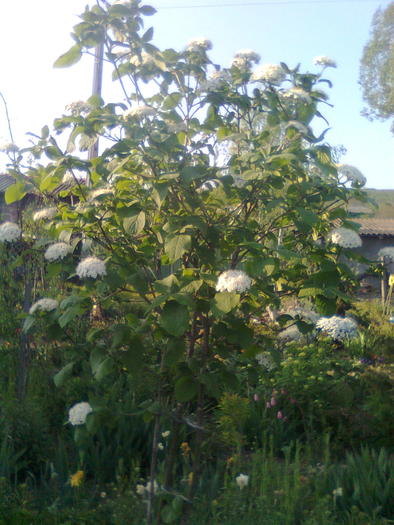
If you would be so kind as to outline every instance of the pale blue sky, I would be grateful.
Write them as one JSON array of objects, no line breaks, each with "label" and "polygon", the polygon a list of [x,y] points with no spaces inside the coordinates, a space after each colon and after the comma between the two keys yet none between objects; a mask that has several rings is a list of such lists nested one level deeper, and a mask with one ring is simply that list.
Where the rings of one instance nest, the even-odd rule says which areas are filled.
[{"label": "pale blue sky", "polygon": [[[363,48],[368,38],[372,15],[379,5],[385,8],[391,1],[379,1],[287,0],[261,0],[261,5],[249,5],[259,0],[242,3],[238,0],[153,0],[147,3],[158,8],[158,14],[146,19],[147,28],[151,23],[155,29],[154,43],[160,47],[182,48],[193,37],[204,36],[213,40],[212,61],[228,66],[235,52],[240,49],[252,48],[262,56],[262,62],[275,63],[285,60],[291,67],[301,62],[303,69],[316,70],[311,61],[318,55],[325,55],[337,60],[338,69],[327,70],[327,76],[335,83],[330,93],[330,101],[335,108],[323,107],[322,111],[329,120],[331,129],[325,138],[333,145],[343,144],[349,152],[341,161],[356,165],[368,178],[368,187],[394,189],[394,141],[387,123],[369,122],[359,114],[363,106],[358,81],[359,63]],[[6,98],[9,106],[16,142],[23,145],[26,141],[25,131],[38,132],[42,126],[63,112],[65,105],[75,100],[88,98],[91,88],[92,62],[88,57],[71,69],[57,70],[52,68],[54,60],[71,46],[70,32],[86,4],[92,4],[92,0],[20,0],[14,3],[8,2],[3,5],[0,23],[0,90]],[[3,108],[0,107],[0,142],[9,141]],[[221,7],[189,8],[189,5],[220,5]],[[107,100],[112,99],[108,86],[102,96]],[[226,6],[233,3],[243,4],[239,6]]]}]

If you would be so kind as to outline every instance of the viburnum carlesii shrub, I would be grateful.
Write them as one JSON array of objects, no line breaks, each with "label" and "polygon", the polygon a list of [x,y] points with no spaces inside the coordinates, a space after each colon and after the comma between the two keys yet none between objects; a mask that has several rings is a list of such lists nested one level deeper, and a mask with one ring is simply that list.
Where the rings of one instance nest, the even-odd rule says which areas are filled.
[{"label": "viburnum carlesii shrub", "polygon": [[63,259],[72,252],[72,248],[69,244],[62,242],[58,242],[60,243],[55,243],[49,246],[45,252],[44,258],[50,262],[57,261]]},{"label": "viburnum carlesii shrub", "polygon": [[378,258],[384,258],[385,261],[390,262],[394,262],[394,246],[388,246],[383,248],[378,251]]},{"label": "viburnum carlesii shrub", "polygon": [[344,248],[359,248],[362,244],[362,240],[358,233],[353,230],[344,227],[340,227],[332,230],[329,234],[328,238],[332,243]]},{"label": "viburnum carlesii shrub", "polygon": [[0,242],[14,242],[20,239],[21,235],[21,230],[19,226],[15,223],[7,221],[1,224],[0,225]]},{"label": "viburnum carlesii shrub", "polygon": [[69,416],[68,420],[71,425],[76,426],[82,425],[86,423],[87,416],[93,411],[91,405],[87,402],[80,402],[71,407],[69,410],[68,416]]},{"label": "viburnum carlesii shrub", "polygon": [[357,322],[350,318],[346,318],[338,316],[333,316],[331,317],[323,317],[318,320],[316,324],[316,328],[323,333],[329,336],[334,340],[338,341],[342,341],[356,337],[358,333],[358,327]]},{"label": "viburnum carlesii shrub", "polygon": [[54,299],[48,298],[43,298],[37,301],[30,307],[29,314],[32,315],[38,311],[48,312],[54,310],[58,307],[58,301]]},{"label": "viburnum carlesii shrub", "polygon": [[45,220],[49,220],[53,219],[56,215],[58,210],[54,207],[47,207],[36,211],[33,215],[33,220],[36,221]]},{"label": "viburnum carlesii shrub", "polygon": [[217,291],[222,292],[226,291],[229,292],[245,292],[251,285],[252,281],[250,277],[242,270],[228,270],[220,274],[217,282],[216,289]]},{"label": "viburnum carlesii shrub", "polygon": [[106,275],[106,266],[104,261],[95,257],[88,257],[81,260],[76,269],[76,273],[81,279],[86,278],[90,278],[95,279],[102,276]]},{"label": "viburnum carlesii shrub", "polygon": [[318,65],[319,66],[336,68],[337,66],[336,62],[332,59],[326,56],[316,56],[313,60],[314,65]]}]

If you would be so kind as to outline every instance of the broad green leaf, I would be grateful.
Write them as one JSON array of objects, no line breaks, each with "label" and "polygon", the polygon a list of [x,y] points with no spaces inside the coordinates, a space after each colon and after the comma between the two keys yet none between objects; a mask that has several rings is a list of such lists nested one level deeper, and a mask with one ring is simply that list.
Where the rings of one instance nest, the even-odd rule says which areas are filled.
[{"label": "broad green leaf", "polygon": [[182,402],[186,402],[191,400],[197,395],[199,386],[197,382],[190,376],[184,376],[177,380],[175,384],[175,396],[178,401]]},{"label": "broad green leaf", "polygon": [[186,251],[190,249],[191,245],[191,235],[177,235],[175,236],[167,237],[165,244],[165,252],[168,257],[170,262],[174,262],[181,258]]},{"label": "broad green leaf", "polygon": [[136,215],[126,218],[123,222],[123,226],[126,232],[132,235],[138,235],[144,229],[146,220],[145,212],[141,211]]},{"label": "broad green leaf", "polygon": [[239,304],[240,300],[240,295],[234,292],[218,292],[215,296],[213,303],[214,309],[220,314],[227,314]]},{"label": "broad green leaf", "polygon": [[10,204],[17,201],[21,200],[26,194],[26,187],[24,183],[19,181],[7,188],[5,192],[5,200],[6,204]]},{"label": "broad green leaf", "polygon": [[80,46],[76,44],[70,48],[67,52],[59,57],[54,63],[54,67],[59,68],[68,67],[76,63],[80,60],[82,56],[82,52]]},{"label": "broad green leaf", "polygon": [[113,372],[115,368],[115,364],[112,358],[110,357],[106,357],[97,367],[95,370],[94,375],[96,380],[100,381],[106,377],[108,375]]},{"label": "broad green leaf", "polygon": [[22,329],[23,333],[27,333],[30,329],[35,323],[35,317],[30,315],[29,316],[25,318]]},{"label": "broad green leaf", "polygon": [[57,372],[53,378],[56,387],[61,387],[69,377],[71,377],[72,372],[74,364],[74,362],[71,362],[64,366],[58,373]]},{"label": "broad green leaf", "polygon": [[206,168],[202,166],[187,166],[181,170],[181,177],[184,182],[189,183],[194,180],[200,179],[208,174],[207,172],[207,168]]},{"label": "broad green leaf", "polygon": [[159,323],[162,328],[170,334],[176,337],[178,337],[184,334],[188,327],[189,321],[189,315],[188,310],[185,306],[180,304],[175,301],[169,301],[164,307],[161,313]]}]

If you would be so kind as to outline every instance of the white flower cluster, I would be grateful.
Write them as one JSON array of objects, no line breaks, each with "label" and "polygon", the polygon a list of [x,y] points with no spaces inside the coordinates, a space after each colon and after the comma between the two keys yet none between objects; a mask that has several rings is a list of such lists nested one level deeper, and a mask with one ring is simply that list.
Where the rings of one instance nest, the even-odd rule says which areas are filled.
[{"label": "white flower cluster", "polygon": [[93,410],[91,406],[88,402],[80,402],[71,407],[68,414],[69,416],[68,422],[72,424],[70,425],[76,426],[85,424],[87,417]]},{"label": "white flower cluster", "polygon": [[187,44],[186,50],[190,52],[194,52],[196,53],[209,50],[212,49],[212,42],[208,39],[204,37],[201,37],[193,39]]},{"label": "white flower cluster", "polygon": [[54,207],[47,207],[49,208],[44,208],[37,211],[33,214],[33,219],[34,221],[45,220],[50,220],[54,218],[57,213],[57,209]]},{"label": "white flower cluster", "polygon": [[263,352],[256,355],[256,359],[259,364],[260,365],[268,371],[270,371],[276,367],[275,363],[270,353],[268,352]]},{"label": "white flower cluster", "polygon": [[238,486],[241,490],[248,485],[249,481],[249,476],[241,473],[235,479]]},{"label": "white flower cluster", "polygon": [[29,314],[32,315],[37,311],[43,311],[48,312],[54,310],[58,307],[58,301],[54,299],[48,298],[44,298],[39,300],[32,305],[29,310]]},{"label": "white flower cluster", "polygon": [[355,167],[350,165],[344,164],[338,164],[337,167],[338,173],[346,178],[347,180],[352,182],[352,185],[356,185],[363,186],[366,184],[367,180],[365,176]]},{"label": "white flower cluster", "polygon": [[92,110],[92,106],[88,103],[83,101],[75,101],[65,106],[65,110],[70,112],[73,116],[77,116],[85,113],[85,114],[90,112]]},{"label": "white flower cluster", "polygon": [[316,328],[322,332],[326,334],[334,340],[341,341],[355,337],[357,334],[357,323],[353,319],[340,317],[341,316],[333,316],[331,317],[324,317],[320,318],[316,324]]},{"label": "white flower cluster", "polygon": [[253,63],[259,63],[260,59],[260,55],[255,52],[256,51],[245,49],[247,50],[241,50],[236,53],[233,60],[231,65],[241,70],[248,70]]},{"label": "white flower cluster", "polygon": [[94,279],[101,276],[106,275],[106,269],[105,262],[95,257],[88,257],[81,260],[76,269],[76,274],[81,278],[92,278]]},{"label": "white flower cluster", "polygon": [[394,246],[388,246],[379,250],[377,255],[378,255],[379,258],[383,258],[388,262],[394,262]]},{"label": "white flower cluster", "polygon": [[48,247],[43,257],[50,262],[60,260],[64,258],[71,253],[72,247],[68,244],[63,242],[59,242],[53,244]]},{"label": "white flower cluster", "polygon": [[326,56],[316,56],[313,60],[314,65],[326,67],[331,67],[336,68],[337,66],[336,62],[332,59]]},{"label": "white flower cluster", "polygon": [[1,224],[0,225],[0,242],[12,242],[16,241],[20,238],[21,234],[21,230],[19,226],[15,223],[7,221]]},{"label": "white flower cluster", "polygon": [[156,112],[155,109],[149,106],[145,105],[137,105],[131,108],[130,108],[123,113],[123,119],[127,121],[130,118],[135,118],[140,119],[145,117],[149,117],[155,115]]},{"label": "white flower cluster", "polygon": [[296,325],[292,325],[287,328],[279,333],[277,338],[283,342],[298,341],[303,337],[303,334],[301,333]]},{"label": "white flower cluster", "polygon": [[11,142],[7,143],[5,143],[1,145],[0,146],[0,152],[9,153],[15,152],[19,149],[17,145]]},{"label": "white flower cluster", "polygon": [[255,69],[251,76],[251,80],[256,81],[263,81],[275,84],[279,84],[284,80],[286,76],[285,72],[281,66],[276,64],[264,64]]},{"label": "white flower cluster", "polygon": [[303,89],[299,87],[292,87],[282,93],[282,97],[292,102],[298,103],[299,102],[303,102],[309,104],[313,101],[312,100],[309,94]]},{"label": "white flower cluster", "polygon": [[144,51],[139,55],[133,55],[130,59],[130,63],[136,66],[140,66],[141,64],[148,65],[156,65],[154,59],[152,55]]},{"label": "white flower cluster", "polygon": [[244,271],[240,270],[228,270],[220,274],[216,287],[217,292],[234,292],[236,291],[241,293],[245,291],[250,287],[252,280]]},{"label": "white flower cluster", "polygon": [[136,487],[136,492],[139,496],[143,496],[150,493],[156,494],[160,489],[160,487],[156,480],[153,480],[153,485],[151,481],[148,481],[146,485],[141,484],[137,484]]},{"label": "white flower cluster", "polygon": [[362,240],[358,233],[353,230],[347,228],[339,227],[332,230],[329,234],[328,238],[332,243],[344,248],[359,248],[362,244]]},{"label": "white flower cluster", "polygon": [[215,71],[208,77],[206,81],[202,83],[201,88],[206,91],[213,91],[221,87],[231,80],[231,74],[226,70],[222,70],[218,71]]}]

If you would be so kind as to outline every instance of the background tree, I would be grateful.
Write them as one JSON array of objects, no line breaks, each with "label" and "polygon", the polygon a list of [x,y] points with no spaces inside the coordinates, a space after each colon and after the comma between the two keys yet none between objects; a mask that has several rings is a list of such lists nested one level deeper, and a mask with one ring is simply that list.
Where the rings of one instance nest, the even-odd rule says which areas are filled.
[{"label": "background tree", "polygon": [[[371,119],[375,118],[385,120],[394,117],[394,2],[392,2],[384,9],[380,8],[375,12],[372,23],[371,35],[369,40],[364,48],[360,69],[360,84],[362,88],[363,98],[368,106],[363,111],[364,115]],[[394,127],[392,124],[391,130],[394,134]]]}]

